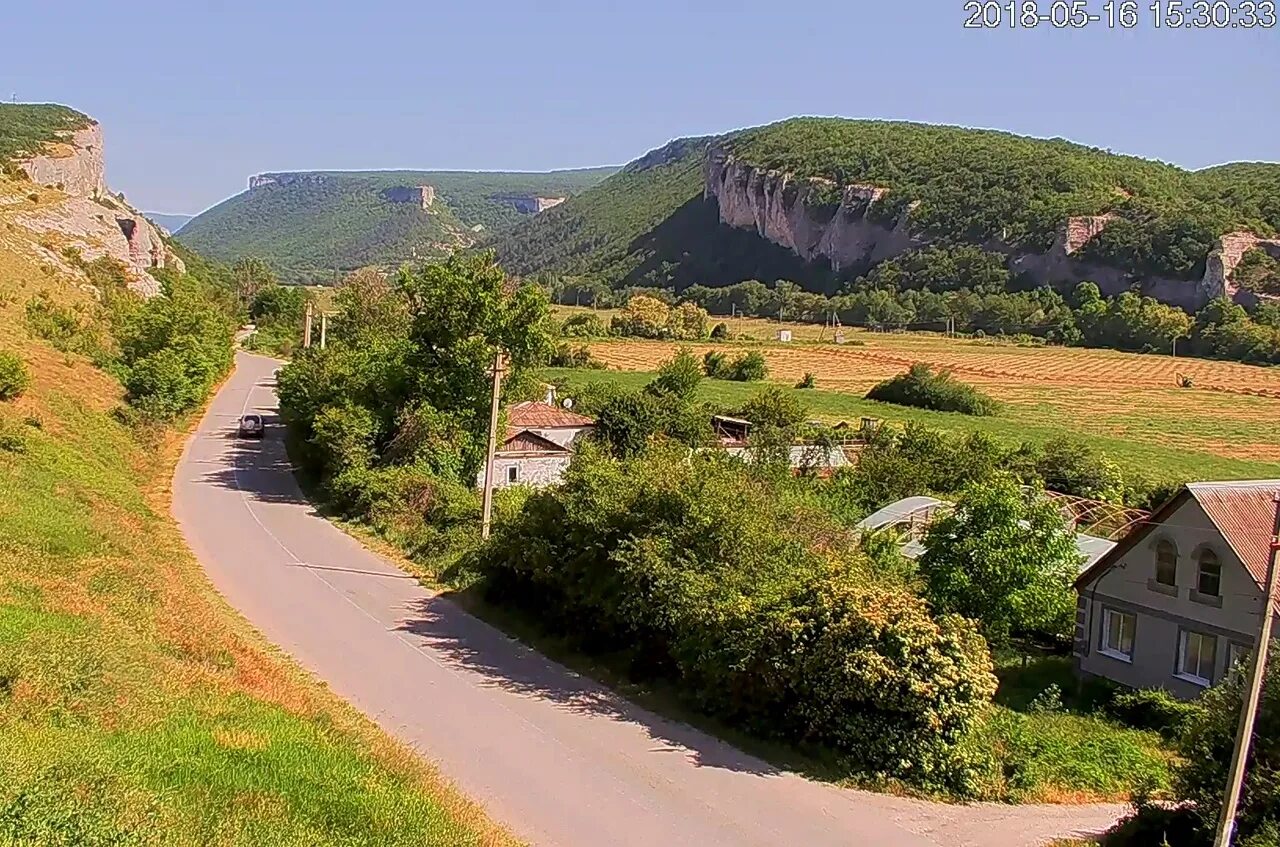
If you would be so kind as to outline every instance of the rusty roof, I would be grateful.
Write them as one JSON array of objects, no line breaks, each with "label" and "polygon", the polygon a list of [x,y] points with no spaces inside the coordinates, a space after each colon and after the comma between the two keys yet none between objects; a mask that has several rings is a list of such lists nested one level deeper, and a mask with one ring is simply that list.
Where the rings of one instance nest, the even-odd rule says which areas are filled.
[{"label": "rusty roof", "polygon": [[[1186,487],[1218,529],[1260,587],[1265,587],[1270,561],[1272,536],[1276,514],[1276,501],[1280,494],[1280,480],[1261,480],[1262,481],[1214,483],[1190,483]],[[1280,589],[1273,593],[1273,600],[1280,601]]]},{"label": "rusty roof", "polygon": [[511,406],[508,410],[508,424],[511,429],[541,429],[590,427],[594,425],[593,419],[554,405],[539,401],[525,401]]}]

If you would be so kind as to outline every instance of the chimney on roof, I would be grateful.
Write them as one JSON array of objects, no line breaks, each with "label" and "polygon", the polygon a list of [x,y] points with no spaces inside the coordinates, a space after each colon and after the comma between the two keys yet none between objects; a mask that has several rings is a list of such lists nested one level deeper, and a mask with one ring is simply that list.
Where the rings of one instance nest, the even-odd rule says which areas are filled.
[{"label": "chimney on roof", "polygon": [[556,402],[556,387],[549,384],[545,386],[545,394],[544,399],[546,404],[555,406]]}]

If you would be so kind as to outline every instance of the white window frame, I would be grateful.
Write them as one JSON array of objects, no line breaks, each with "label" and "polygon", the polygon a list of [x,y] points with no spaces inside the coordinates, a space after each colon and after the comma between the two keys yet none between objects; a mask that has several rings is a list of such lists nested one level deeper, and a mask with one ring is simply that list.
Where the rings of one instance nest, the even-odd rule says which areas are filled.
[{"label": "white window frame", "polygon": [[[1218,636],[1193,630],[1179,629],[1176,660],[1175,677],[1202,687],[1210,687],[1213,683],[1212,676],[1216,666],[1217,656]],[[1186,671],[1185,667],[1188,647],[1193,636],[1202,639],[1212,639],[1213,648],[1208,669],[1209,677]],[[1197,670],[1206,670],[1202,666]]]},{"label": "white window frame", "polygon": [[[1101,636],[1100,653],[1111,658],[1128,663],[1132,663],[1134,646],[1136,641],[1136,614],[1115,609],[1104,606]],[[1129,643],[1129,649],[1127,653],[1118,647],[1114,648],[1110,646],[1111,636],[1118,620],[1120,629],[1117,639],[1118,644],[1123,645],[1124,623],[1126,619],[1130,622]]]},{"label": "white window frame", "polygon": [[515,484],[519,482],[519,465],[511,465],[507,467],[507,472],[506,476],[508,484]]}]

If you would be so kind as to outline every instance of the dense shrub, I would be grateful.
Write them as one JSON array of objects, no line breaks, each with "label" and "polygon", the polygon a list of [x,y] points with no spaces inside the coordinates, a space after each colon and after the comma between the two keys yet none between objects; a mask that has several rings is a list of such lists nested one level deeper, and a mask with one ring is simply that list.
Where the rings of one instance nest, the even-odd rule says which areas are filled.
[{"label": "dense shrub", "polygon": [[580,313],[572,316],[563,323],[560,328],[560,335],[567,337],[601,337],[607,335],[608,331],[598,316],[592,313]]},{"label": "dense shrub", "polygon": [[899,584],[874,578],[846,535],[818,513],[796,510],[743,467],[720,456],[651,450],[643,459],[618,461],[587,447],[579,453],[562,487],[537,493],[476,557],[477,567],[488,575],[491,599],[523,606],[554,628],[572,633],[588,651],[625,651],[637,676],[671,678],[697,708],[762,736],[822,744],[840,752],[864,773],[903,778],[920,785],[967,790],[969,767],[956,758],[956,747],[980,716],[995,686],[986,645],[970,624],[954,615],[933,619],[919,600]]},{"label": "dense shrub", "polygon": [[28,387],[30,383],[30,374],[24,361],[16,354],[6,351],[0,351],[0,401],[13,400],[20,396]]},{"label": "dense shrub", "polygon": [[746,382],[753,381],[764,381],[768,375],[768,368],[764,355],[757,351],[749,351],[738,358],[729,365],[727,379]]},{"label": "dense shrub", "polygon": [[[1205,692],[1199,701],[1202,708],[1188,722],[1177,747],[1183,760],[1176,773],[1175,785],[1178,798],[1191,803],[1200,819],[1201,832],[1209,832],[1215,826],[1222,807],[1222,797],[1247,685],[1247,673],[1230,673],[1222,682]],[[1280,662],[1268,661],[1248,759],[1245,766],[1246,777],[1236,820],[1236,843],[1245,844],[1268,833],[1272,838],[1280,826]],[[1273,657],[1280,643],[1272,642],[1271,649]],[[1271,844],[1276,842],[1261,840],[1256,843]]]},{"label": "dense shrub", "polygon": [[658,299],[643,295],[638,295],[631,298],[623,309],[612,318],[610,329],[613,334],[630,337],[651,338],[663,338],[666,334],[671,311],[667,304]]},{"label": "dense shrub", "polygon": [[712,350],[705,353],[703,359],[703,372],[707,377],[717,379],[728,379],[729,366],[726,354],[721,352]]},{"label": "dense shrub", "polygon": [[946,371],[935,372],[925,363],[916,363],[906,372],[876,385],[865,395],[869,399],[934,410],[982,416],[994,415],[999,407],[995,400],[972,387],[955,379]]},{"label": "dense shrub", "polygon": [[660,394],[668,394],[686,400],[692,398],[698,387],[703,376],[702,368],[689,348],[681,347],[672,358],[664,363],[650,386],[653,391]]},{"label": "dense shrub", "polygon": [[589,348],[585,345],[574,346],[566,342],[562,342],[556,346],[551,355],[549,363],[552,367],[575,368],[584,368],[603,369],[604,365],[592,356]]},{"label": "dense shrub", "polygon": [[1106,705],[1106,711],[1119,721],[1134,728],[1153,730],[1170,739],[1178,739],[1190,723],[1200,717],[1203,708],[1197,703],[1179,699],[1162,689],[1119,690]]}]

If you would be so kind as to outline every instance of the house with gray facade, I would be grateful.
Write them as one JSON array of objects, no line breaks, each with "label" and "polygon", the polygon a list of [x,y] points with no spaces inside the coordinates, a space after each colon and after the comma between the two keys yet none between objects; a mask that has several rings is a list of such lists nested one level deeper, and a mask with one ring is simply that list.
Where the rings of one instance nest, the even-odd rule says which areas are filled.
[{"label": "house with gray facade", "polygon": [[1161,688],[1188,700],[1222,679],[1253,647],[1262,612],[1277,610],[1276,598],[1264,598],[1280,480],[1190,483],[1078,578],[1077,627],[1074,648],[1077,669],[1082,675],[1103,677],[1134,688]]}]

